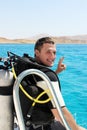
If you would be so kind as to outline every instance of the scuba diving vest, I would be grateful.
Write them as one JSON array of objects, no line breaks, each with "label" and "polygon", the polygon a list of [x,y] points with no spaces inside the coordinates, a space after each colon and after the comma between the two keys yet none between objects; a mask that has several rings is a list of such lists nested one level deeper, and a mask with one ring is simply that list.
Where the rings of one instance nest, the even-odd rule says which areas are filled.
[{"label": "scuba diving vest", "polygon": [[[25,122],[26,126],[28,123],[28,122],[36,124],[44,124],[48,123],[54,119],[54,117],[51,111],[51,110],[53,107],[51,101],[48,102],[43,104],[36,103],[34,107],[32,107],[32,105],[33,101],[27,98],[25,94],[21,91],[21,89],[19,90],[21,106],[23,114],[23,115]],[[30,69],[37,69],[45,73],[50,79],[50,80],[56,82],[54,81],[59,81],[59,80],[56,74],[51,70],[44,66],[37,63],[34,59],[34,58],[27,56],[29,55],[24,54],[24,56],[23,57],[18,59],[16,62],[15,67],[14,65],[15,71],[17,76],[22,72],[25,70]],[[37,86],[37,82],[39,82],[43,80],[38,76],[34,75],[36,74],[31,74],[33,75],[30,75],[26,77],[25,77],[21,83],[25,91],[34,98],[38,98],[37,97],[42,91],[43,93],[43,89],[41,89],[41,88]],[[44,100],[48,98],[47,94],[45,94],[39,99]],[[27,116],[28,115],[30,116]]]}]

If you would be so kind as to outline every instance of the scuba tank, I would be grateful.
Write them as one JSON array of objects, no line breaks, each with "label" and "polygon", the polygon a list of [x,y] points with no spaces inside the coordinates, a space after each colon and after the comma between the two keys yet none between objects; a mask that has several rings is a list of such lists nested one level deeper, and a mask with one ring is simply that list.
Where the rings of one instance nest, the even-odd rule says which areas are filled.
[{"label": "scuba tank", "polygon": [[13,81],[14,81],[12,72],[8,69],[6,69],[0,65],[0,130],[13,130],[14,126],[14,121],[13,106],[13,95],[12,97],[13,89]]}]

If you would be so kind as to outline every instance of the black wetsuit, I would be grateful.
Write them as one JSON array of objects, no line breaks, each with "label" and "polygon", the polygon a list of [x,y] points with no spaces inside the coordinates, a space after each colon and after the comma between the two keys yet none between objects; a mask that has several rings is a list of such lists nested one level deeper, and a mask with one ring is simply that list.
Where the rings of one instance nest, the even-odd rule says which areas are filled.
[{"label": "black wetsuit", "polygon": [[[55,120],[53,115],[51,111],[51,109],[53,109],[54,108],[51,102],[46,103],[44,104],[40,104],[36,103],[34,107],[33,106],[33,110],[32,107],[31,108],[33,101],[29,100],[20,89],[20,99],[23,115],[25,120],[25,124],[28,129],[31,130],[66,130],[64,126],[59,122]],[[31,68],[36,69],[38,69],[45,73],[49,78],[52,82],[58,82],[59,85],[57,86],[60,86],[60,83],[57,81],[59,81],[57,76],[54,72],[47,68],[43,66],[39,65],[35,62],[35,65],[33,62],[33,64],[29,61],[30,63],[28,64],[24,61],[20,60],[16,66],[15,67],[17,75],[23,71],[23,70]],[[36,82],[37,81],[42,81],[42,79],[40,77],[33,75],[26,77],[25,78],[22,82],[22,84],[24,88],[32,97],[36,98],[43,90],[41,88],[37,87]],[[40,99],[41,100],[45,99],[44,100],[48,98],[47,94],[43,95]],[[27,117],[27,114],[30,113],[30,117]],[[20,67],[22,66],[23,68]],[[30,110],[32,109],[32,111]]]}]

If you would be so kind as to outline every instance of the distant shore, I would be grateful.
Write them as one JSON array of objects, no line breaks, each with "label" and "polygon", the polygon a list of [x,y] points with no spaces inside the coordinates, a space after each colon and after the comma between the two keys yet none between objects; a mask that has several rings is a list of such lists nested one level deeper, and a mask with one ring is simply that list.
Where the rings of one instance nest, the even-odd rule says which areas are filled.
[{"label": "distant shore", "polygon": [[[63,44],[61,43],[65,44],[69,44],[67,43],[71,44],[69,43],[78,44],[87,44],[87,35],[81,35],[79,36],[68,36],[54,37],[50,37],[56,42],[54,43],[58,43]],[[9,39],[2,37],[0,37],[0,43],[5,44],[11,44],[9,43],[19,44],[23,43],[28,44],[34,44],[38,38],[41,38],[41,36],[39,37],[32,38],[26,39],[28,38],[20,39]]]},{"label": "distant shore", "polygon": [[16,44],[25,43],[34,43],[35,41],[34,40],[24,39],[9,39],[1,37],[0,38],[0,43],[4,44],[8,44],[12,43]]}]

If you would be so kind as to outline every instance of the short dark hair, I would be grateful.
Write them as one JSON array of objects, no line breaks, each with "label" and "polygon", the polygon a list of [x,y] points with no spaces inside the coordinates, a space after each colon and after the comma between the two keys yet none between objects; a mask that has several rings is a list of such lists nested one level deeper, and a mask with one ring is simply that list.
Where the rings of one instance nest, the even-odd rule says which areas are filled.
[{"label": "short dark hair", "polygon": [[34,50],[37,50],[35,49],[40,50],[44,43],[46,43],[55,44],[53,40],[51,39],[53,38],[48,37],[45,37],[38,39],[35,44]]}]

